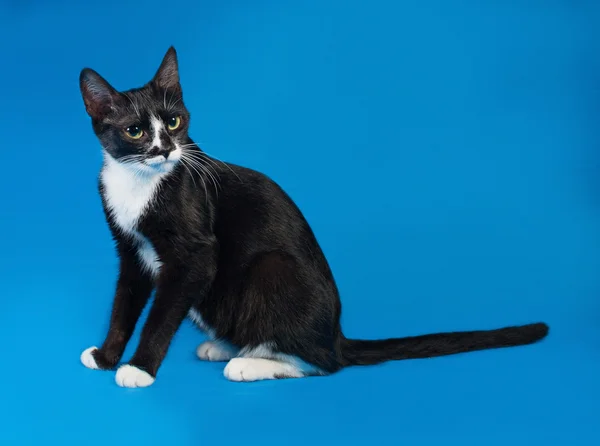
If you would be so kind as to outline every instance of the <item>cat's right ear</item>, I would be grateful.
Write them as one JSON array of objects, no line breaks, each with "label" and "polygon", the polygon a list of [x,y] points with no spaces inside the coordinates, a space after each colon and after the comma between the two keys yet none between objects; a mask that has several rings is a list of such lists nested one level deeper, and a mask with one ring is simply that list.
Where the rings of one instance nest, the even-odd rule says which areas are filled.
[{"label": "cat's right ear", "polygon": [[101,120],[107,116],[111,111],[115,102],[118,98],[119,94],[111,85],[96,72],[88,68],[84,68],[80,74],[80,87],[87,113],[93,120]]}]

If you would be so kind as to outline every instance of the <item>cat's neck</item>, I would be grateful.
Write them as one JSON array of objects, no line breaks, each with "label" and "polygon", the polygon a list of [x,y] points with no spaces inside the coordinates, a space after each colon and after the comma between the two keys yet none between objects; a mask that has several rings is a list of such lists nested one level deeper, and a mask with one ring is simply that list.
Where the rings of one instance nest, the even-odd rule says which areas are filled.
[{"label": "cat's neck", "polygon": [[107,210],[118,227],[126,234],[134,234],[140,219],[152,204],[158,191],[160,184],[168,174],[159,172],[152,173],[140,172],[115,160],[109,154],[105,153],[103,166],[100,177],[103,197],[105,201]]}]

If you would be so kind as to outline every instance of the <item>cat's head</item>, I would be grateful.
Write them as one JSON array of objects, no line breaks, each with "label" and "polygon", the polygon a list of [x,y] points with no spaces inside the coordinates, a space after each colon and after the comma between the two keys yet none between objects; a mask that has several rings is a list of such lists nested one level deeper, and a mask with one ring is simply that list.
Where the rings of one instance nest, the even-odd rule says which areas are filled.
[{"label": "cat's head", "polygon": [[143,87],[121,92],[116,90],[96,72],[88,68],[82,70],[80,76],[80,87],[87,112],[92,119],[93,128],[106,154],[118,162],[133,167],[136,171],[149,173],[168,172],[179,162],[186,143],[190,114],[184,106],[179,78],[177,57],[175,49],[170,47],[153,79]]}]

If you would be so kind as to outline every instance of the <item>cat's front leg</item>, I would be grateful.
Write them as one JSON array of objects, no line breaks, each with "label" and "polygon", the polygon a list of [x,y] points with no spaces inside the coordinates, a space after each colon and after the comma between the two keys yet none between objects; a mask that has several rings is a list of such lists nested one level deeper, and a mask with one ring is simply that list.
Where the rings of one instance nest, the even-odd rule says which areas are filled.
[{"label": "cat's front leg", "polygon": [[120,260],[120,270],[113,305],[108,332],[104,342],[100,348],[90,347],[81,354],[81,362],[87,367],[93,369],[112,369],[117,365],[134,330],[137,322],[151,294],[153,287],[152,280],[148,272],[141,269],[136,254],[135,247],[123,241],[117,244]]},{"label": "cat's front leg", "polygon": [[165,261],[161,269],[157,283],[156,295],[141,335],[139,346],[129,363],[120,367],[116,375],[116,381],[119,386],[126,387],[147,387],[154,382],[157,372],[166,354],[173,337],[190,310],[193,302],[204,297],[212,285],[216,271],[216,248],[211,244],[207,244],[201,248],[184,261],[180,260],[171,262]]}]

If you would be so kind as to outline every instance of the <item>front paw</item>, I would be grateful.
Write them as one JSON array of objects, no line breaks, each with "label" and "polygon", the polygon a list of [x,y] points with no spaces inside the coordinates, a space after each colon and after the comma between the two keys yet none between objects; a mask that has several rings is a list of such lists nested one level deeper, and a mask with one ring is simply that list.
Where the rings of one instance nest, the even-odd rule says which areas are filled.
[{"label": "front paw", "polygon": [[153,384],[156,379],[148,373],[134,366],[127,364],[120,366],[117,371],[115,379],[118,386],[130,388],[147,387]]},{"label": "front paw", "polygon": [[96,369],[94,370],[100,369],[93,355],[98,351],[97,347],[93,346],[83,351],[80,357],[82,364],[86,367],[90,369]]},{"label": "front paw", "polygon": [[88,368],[96,370],[109,370],[114,368],[118,362],[119,358],[112,357],[109,359],[105,353],[101,350],[94,346],[90,347],[83,351],[80,357],[82,364]]}]

